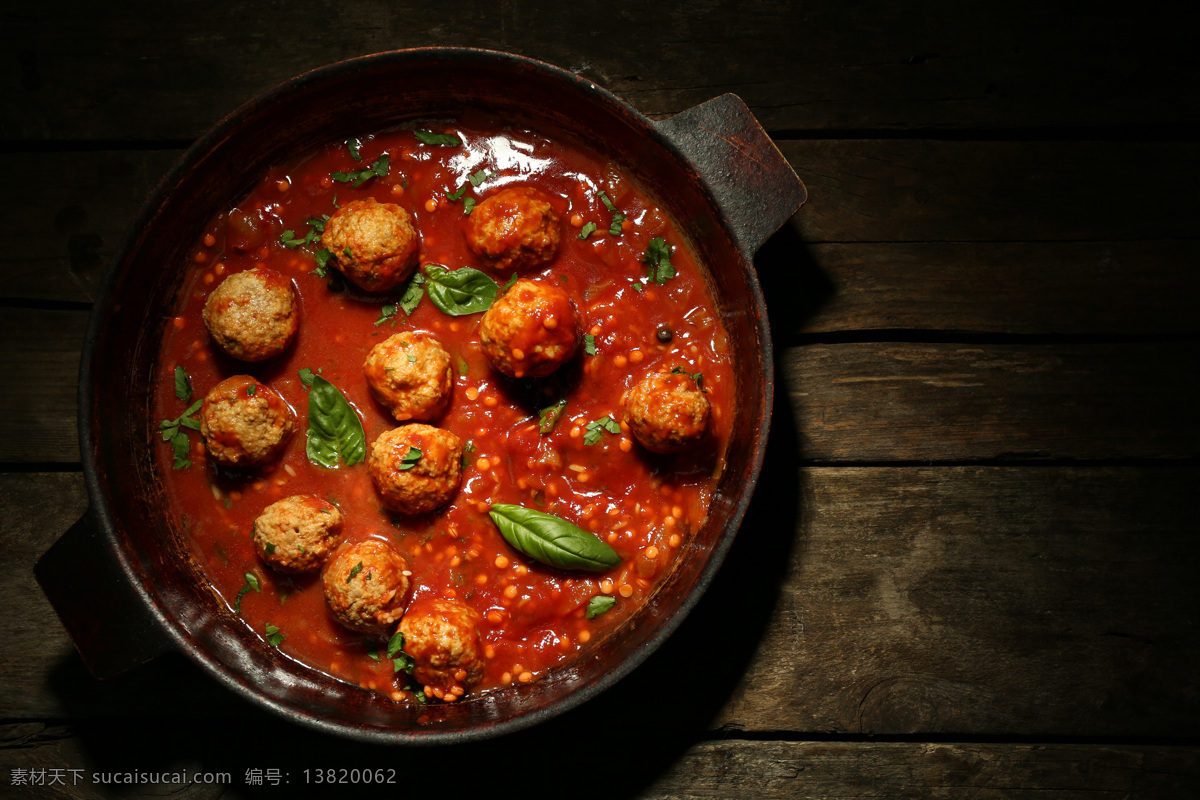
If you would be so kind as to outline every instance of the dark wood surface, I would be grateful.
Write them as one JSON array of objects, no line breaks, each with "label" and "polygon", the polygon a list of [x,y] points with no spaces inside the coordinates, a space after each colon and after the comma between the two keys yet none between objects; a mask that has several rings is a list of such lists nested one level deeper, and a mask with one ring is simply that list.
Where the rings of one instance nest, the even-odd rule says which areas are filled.
[{"label": "dark wood surface", "polygon": [[[250,797],[299,789],[304,767],[400,768],[408,794],[451,790],[487,796],[706,797],[1189,798],[1200,796],[1199,570],[1200,388],[1200,145],[1200,66],[1186,25],[1135,6],[1027,3],[850,4],[833,0],[687,4],[458,3],[435,12],[426,3],[328,2],[25,5],[0,11],[0,170],[16,187],[0,203],[8,234],[0,255],[0,721],[0,797]],[[675,636],[626,680],[596,700],[538,728],[477,745],[412,752],[366,747],[298,729],[226,692],[182,656],[170,655],[106,682],[92,680],[32,577],[32,564],[87,508],[75,431],[75,383],[83,331],[108,260],[149,189],[195,136],[256,92],[299,72],[352,55],[420,45],[480,45],[543,58],[609,87],[651,117],[663,118],[726,91],[743,96],[809,188],[810,202],[755,258],[772,316],[779,388],[765,472],[740,535],[713,586]],[[231,784],[120,787],[93,782],[93,771],[229,772]],[[288,771],[288,789],[246,784],[249,769]],[[69,770],[63,785],[13,786],[15,776]]]}]

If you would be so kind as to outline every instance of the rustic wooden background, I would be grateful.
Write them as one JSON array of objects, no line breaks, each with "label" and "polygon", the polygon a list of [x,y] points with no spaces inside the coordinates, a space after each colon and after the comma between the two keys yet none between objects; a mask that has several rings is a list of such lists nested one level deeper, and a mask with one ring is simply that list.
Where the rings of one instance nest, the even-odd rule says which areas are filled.
[{"label": "rustic wooden background", "polygon": [[[7,797],[257,797],[272,788],[245,785],[247,769],[285,769],[295,791],[304,768],[398,767],[404,792],[449,790],[469,796],[692,797],[1192,798],[1200,796],[1200,638],[1197,633],[1200,340],[1200,66],[1190,25],[1139,4],[1008,2],[849,3],[839,0],[589,4],[533,0],[424,4],[406,0],[178,3],[6,4],[0,14],[0,172],[10,183],[0,204],[0,501],[0,795]],[[105,683],[90,678],[32,577],[32,563],[87,507],[74,425],[78,355],[94,292],[124,230],[159,176],[201,131],[262,88],[343,57],[421,45],[483,46],[539,57],[601,83],[656,119],[729,91],[747,101],[809,188],[811,201],[758,255],[778,349],[779,392],[766,469],[744,528],[715,584],[677,634],[631,677],[600,698],[542,727],[476,746],[413,751],[364,747],[292,727],[229,694],[182,657],[169,656]],[[107,788],[91,783],[13,787],[18,770],[134,771],[186,769],[233,773],[233,786]]]}]

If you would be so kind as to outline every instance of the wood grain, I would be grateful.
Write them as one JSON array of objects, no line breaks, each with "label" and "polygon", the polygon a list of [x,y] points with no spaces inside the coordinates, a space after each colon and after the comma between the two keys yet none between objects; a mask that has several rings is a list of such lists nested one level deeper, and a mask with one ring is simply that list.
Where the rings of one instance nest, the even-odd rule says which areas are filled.
[{"label": "wood grain", "polygon": [[329,62],[382,50],[423,46],[473,46],[510,51],[549,61],[604,85],[653,117],[667,116],[727,91],[740,94],[769,129],[794,131],[1018,129],[1071,126],[1187,125],[1200,120],[1200,104],[1191,90],[1200,75],[1182,24],[1160,17],[1153,26],[1135,6],[1051,6],[1031,1],[974,3],[969,13],[953,2],[924,3],[919,10],[886,2],[861,5],[851,21],[836,0],[818,0],[799,7],[776,0],[681,5],[647,4],[629,9],[556,3],[549,0],[459,3],[452,18],[428,13],[420,3],[371,0],[349,4],[326,0],[290,5],[238,4],[217,15],[195,1],[161,5],[141,0],[112,7],[85,3],[15,8],[5,13],[5,66],[0,91],[0,139],[34,141],[191,139],[233,108],[275,83]]},{"label": "wood grain", "polygon": [[280,732],[269,723],[252,729],[224,729],[214,744],[211,733],[167,726],[172,734],[168,743],[160,733],[132,724],[68,726],[32,723],[0,726],[0,771],[64,769],[63,780],[79,784],[26,790],[46,798],[111,798],[114,786],[95,783],[97,774],[129,771],[227,774],[229,785],[165,784],[121,787],[122,798],[174,797],[195,800],[206,798],[255,798],[275,790],[270,784],[247,785],[247,770],[275,769],[280,787],[286,774],[290,793],[305,785],[304,770],[323,767],[394,770],[397,784],[411,790],[445,781],[434,776],[455,774],[455,787],[471,796],[483,796],[495,789],[496,776],[527,759],[533,745],[540,756],[537,774],[522,781],[522,798],[562,798],[562,785],[572,785],[571,797],[670,800],[687,797],[822,798],[876,797],[957,800],[1010,800],[1035,797],[1056,800],[1098,800],[1114,796],[1134,800],[1191,800],[1200,789],[1200,750],[1187,747],[1166,748],[1072,744],[988,744],[838,743],[740,740],[681,742],[657,729],[628,732],[620,737],[624,747],[642,746],[647,757],[623,760],[620,768],[593,768],[585,784],[579,780],[578,742],[557,741],[536,733],[524,733],[480,745],[421,751],[421,770],[399,766],[397,751],[320,738],[283,749],[262,747]]},{"label": "wood grain", "polygon": [[[1200,468],[819,468],[795,470],[785,441],[771,443],[765,475],[737,542],[715,582],[683,625],[646,664],[598,700],[566,715],[561,724],[566,731],[602,730],[636,715],[664,686],[691,699],[660,725],[679,731],[774,732],[869,735],[936,734],[1048,736],[1188,736],[1200,726],[1200,699],[1193,678],[1200,642],[1192,616],[1198,597],[1192,578],[1200,564],[1193,517],[1177,500],[1200,479]],[[10,521],[0,553],[0,598],[9,612],[0,622],[5,681],[0,687],[0,720],[169,716],[185,719],[267,719],[179,656],[166,657],[106,683],[90,679],[32,578],[32,561],[79,515],[86,501],[77,475],[0,475],[0,512]]]}]

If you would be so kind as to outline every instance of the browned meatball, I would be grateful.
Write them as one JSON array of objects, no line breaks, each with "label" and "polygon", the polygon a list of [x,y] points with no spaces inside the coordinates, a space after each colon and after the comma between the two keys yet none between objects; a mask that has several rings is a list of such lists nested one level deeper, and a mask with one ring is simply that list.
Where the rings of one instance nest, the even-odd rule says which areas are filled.
[{"label": "browned meatball", "polygon": [[538,377],[548,375],[571,358],[580,343],[581,335],[573,303],[565,292],[552,285],[521,279],[495,301],[482,318],[479,331],[484,352],[499,371],[511,377]]},{"label": "browned meatball", "polygon": [[457,490],[461,481],[462,442],[458,437],[446,430],[419,423],[413,423],[385,432],[373,443],[368,461],[369,473],[385,506],[397,512],[413,515],[432,511],[448,502]]},{"label": "browned meatball", "polygon": [[293,410],[276,392],[248,375],[235,375],[220,382],[209,391],[202,404],[200,421],[201,431],[209,456],[217,463],[228,466],[254,466],[273,460],[282,452],[295,425]]},{"label": "browned meatball", "polygon": [[482,677],[483,665],[478,627],[481,620],[478,612],[456,600],[425,597],[414,602],[400,622],[399,630],[404,636],[404,651],[413,658],[415,665],[412,673],[415,680],[429,689],[438,689],[446,694],[446,699],[454,699]]},{"label": "browned meatball", "polygon": [[621,403],[625,418],[635,438],[648,450],[658,453],[676,453],[691,449],[703,439],[707,431],[710,415],[710,402],[691,375],[678,373],[658,372],[648,374],[624,394]]},{"label": "browned meatball", "polygon": [[384,634],[401,617],[410,586],[410,574],[406,560],[391,546],[379,540],[370,539],[358,543],[342,545],[335,553],[323,575],[324,594],[328,608],[338,622],[350,630],[368,634]]},{"label": "browned meatball", "polygon": [[484,265],[500,272],[518,271],[523,272],[550,261],[555,257],[560,239],[559,220],[546,193],[531,187],[513,187],[504,189],[480,202],[472,212],[467,221],[466,234],[468,245],[481,259]]},{"label": "browned meatball", "polygon": [[258,555],[266,564],[279,571],[289,573],[301,573],[316,570],[340,542],[343,516],[337,507],[315,495],[295,495],[278,501],[268,506],[256,519],[253,526],[253,541]]},{"label": "browned meatball", "polygon": [[321,238],[324,245],[336,258],[336,266],[351,282],[368,291],[377,292],[389,290],[404,282],[412,273],[417,263],[418,237],[407,211],[395,204],[383,203],[368,198],[349,202],[339,208],[326,222]]},{"label": "browned meatball", "polygon": [[375,398],[388,408],[397,421],[427,420],[437,416],[445,407],[449,399],[452,385],[452,371],[450,357],[435,337],[425,333],[401,332],[376,345],[369,354],[363,367],[368,384]]},{"label": "browned meatball", "polygon": [[205,325],[216,344],[232,357],[246,361],[260,361],[281,353],[292,340],[297,330],[299,318],[299,306],[292,283],[281,275],[264,267],[255,268],[226,277],[207,298],[202,315]]}]

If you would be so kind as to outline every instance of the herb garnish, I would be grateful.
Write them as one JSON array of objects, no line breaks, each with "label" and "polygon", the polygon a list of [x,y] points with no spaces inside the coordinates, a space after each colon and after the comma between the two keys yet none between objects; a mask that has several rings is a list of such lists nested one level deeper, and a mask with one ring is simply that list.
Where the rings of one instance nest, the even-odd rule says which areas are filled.
[{"label": "herb garnish", "polygon": [[[197,431],[201,429],[200,422],[191,416],[199,411],[203,403],[202,399],[196,401],[179,417],[174,420],[161,420],[159,427],[163,440],[169,442],[173,449],[174,469],[187,469],[193,464],[187,457],[190,450],[190,441],[188,435],[180,428],[185,428]],[[176,372],[176,392],[179,393],[178,372]]]},{"label": "herb garnish", "polygon": [[674,266],[670,263],[671,248],[663,238],[656,237],[651,239],[644,255],[640,260],[647,265],[649,282],[663,284],[669,279],[675,277],[676,273]]},{"label": "herb garnish", "polygon": [[269,645],[278,648],[285,640],[284,635],[280,633],[278,626],[267,623],[264,628],[267,635],[266,641]]},{"label": "herb garnish", "polygon": [[[337,468],[339,460],[349,466],[359,463],[365,459],[365,432],[357,413],[337,387],[319,375],[313,375],[309,393],[308,423],[306,453],[310,463],[329,468]],[[302,371],[301,378],[306,380]]]},{"label": "herb garnish", "polygon": [[314,373],[312,369],[307,367],[298,369],[298,374],[301,381],[306,390],[312,387],[317,373]]},{"label": "herb garnish", "polygon": [[406,316],[410,316],[419,304],[424,295],[424,285],[427,279],[419,272],[415,272],[407,284],[404,292],[399,301],[399,307],[404,311]]},{"label": "herb garnish", "polygon": [[174,372],[175,392],[177,399],[186,402],[191,399],[193,392],[189,376],[182,366],[176,366]]},{"label": "herb garnish", "polygon": [[375,177],[387,177],[389,170],[389,156],[385,153],[368,167],[360,170],[347,173],[339,171],[332,173],[330,177],[335,181],[352,184],[355,188]]},{"label": "herb garnish", "polygon": [[586,432],[584,436],[584,441],[585,445],[592,445],[598,442],[605,431],[618,435],[621,431],[619,424],[610,416],[606,416],[589,423],[585,426]]},{"label": "herb garnish", "polygon": [[459,316],[486,311],[491,305],[500,289],[492,279],[480,271],[470,267],[463,267],[452,271],[438,264],[427,264],[424,268],[426,283],[426,290],[430,299],[439,310],[451,316]]},{"label": "herb garnish", "polygon": [[378,326],[390,320],[391,320],[393,328],[395,324],[395,317],[398,306],[394,304],[389,304],[381,307],[381,316],[374,322],[375,326]]},{"label": "herb garnish", "polygon": [[415,665],[415,661],[411,655],[404,652],[405,638],[402,632],[398,631],[389,639],[387,647],[387,657],[393,659],[393,667],[394,673],[404,672],[410,675]]},{"label": "herb garnish", "polygon": [[362,161],[362,156],[360,152],[361,142],[358,138],[352,138],[346,141],[346,145],[352,158],[356,161]]},{"label": "herb garnish", "polygon": [[240,615],[241,611],[241,603],[243,598],[248,592],[252,590],[258,593],[262,592],[259,580],[255,574],[251,572],[244,573],[245,585],[240,589],[235,598],[234,610],[236,614]]},{"label": "herb garnish", "polygon": [[591,334],[585,334],[583,338],[584,340],[584,350],[587,355],[596,355],[597,353],[595,340],[595,336]]},{"label": "herb garnish", "polygon": [[345,582],[348,584],[355,577],[361,572],[364,566],[363,562],[359,561],[354,567],[352,567],[347,578]]},{"label": "herb garnish", "polygon": [[427,130],[414,130],[414,134],[419,141],[425,144],[432,145],[455,146],[460,146],[462,143],[458,137],[452,134],[437,134]]},{"label": "herb garnish", "polygon": [[514,272],[510,278],[500,290],[499,294],[504,294],[517,282],[518,278],[518,273]]},{"label": "herb garnish", "polygon": [[672,367],[670,374],[680,374],[685,375],[693,379],[697,386],[703,393],[707,393],[707,389],[703,388],[703,377],[701,372],[690,373],[680,366]]},{"label": "herb garnish", "polygon": [[408,452],[402,457],[397,469],[401,471],[406,471],[414,467],[420,460],[423,454],[418,448],[410,446]]},{"label": "herb garnish", "polygon": [[605,192],[601,191],[598,196],[601,201],[609,211],[613,213],[613,218],[608,233],[613,236],[619,236],[622,231],[622,224],[628,217],[618,211],[615,205]]},{"label": "herb garnish", "polygon": [[553,515],[516,505],[504,504],[492,504],[489,513],[505,540],[516,549],[535,560],[553,567],[602,572],[619,565],[622,559],[608,544],[571,523]]},{"label": "herb garnish", "polygon": [[590,235],[592,233],[597,230],[598,226],[595,222],[589,221],[583,225],[578,236],[579,239],[586,240]]},{"label": "herb garnish", "polygon": [[602,595],[597,595],[590,598],[585,615],[587,619],[592,619],[605,613],[614,607],[617,601],[614,597]]},{"label": "herb garnish", "polygon": [[551,432],[558,422],[567,404],[567,399],[564,398],[554,404],[543,409],[539,413],[539,422],[538,426],[540,433],[545,434]]},{"label": "herb garnish", "polygon": [[380,660],[377,643],[374,638],[368,638],[366,641],[368,649],[368,655],[372,660],[376,661]]}]

